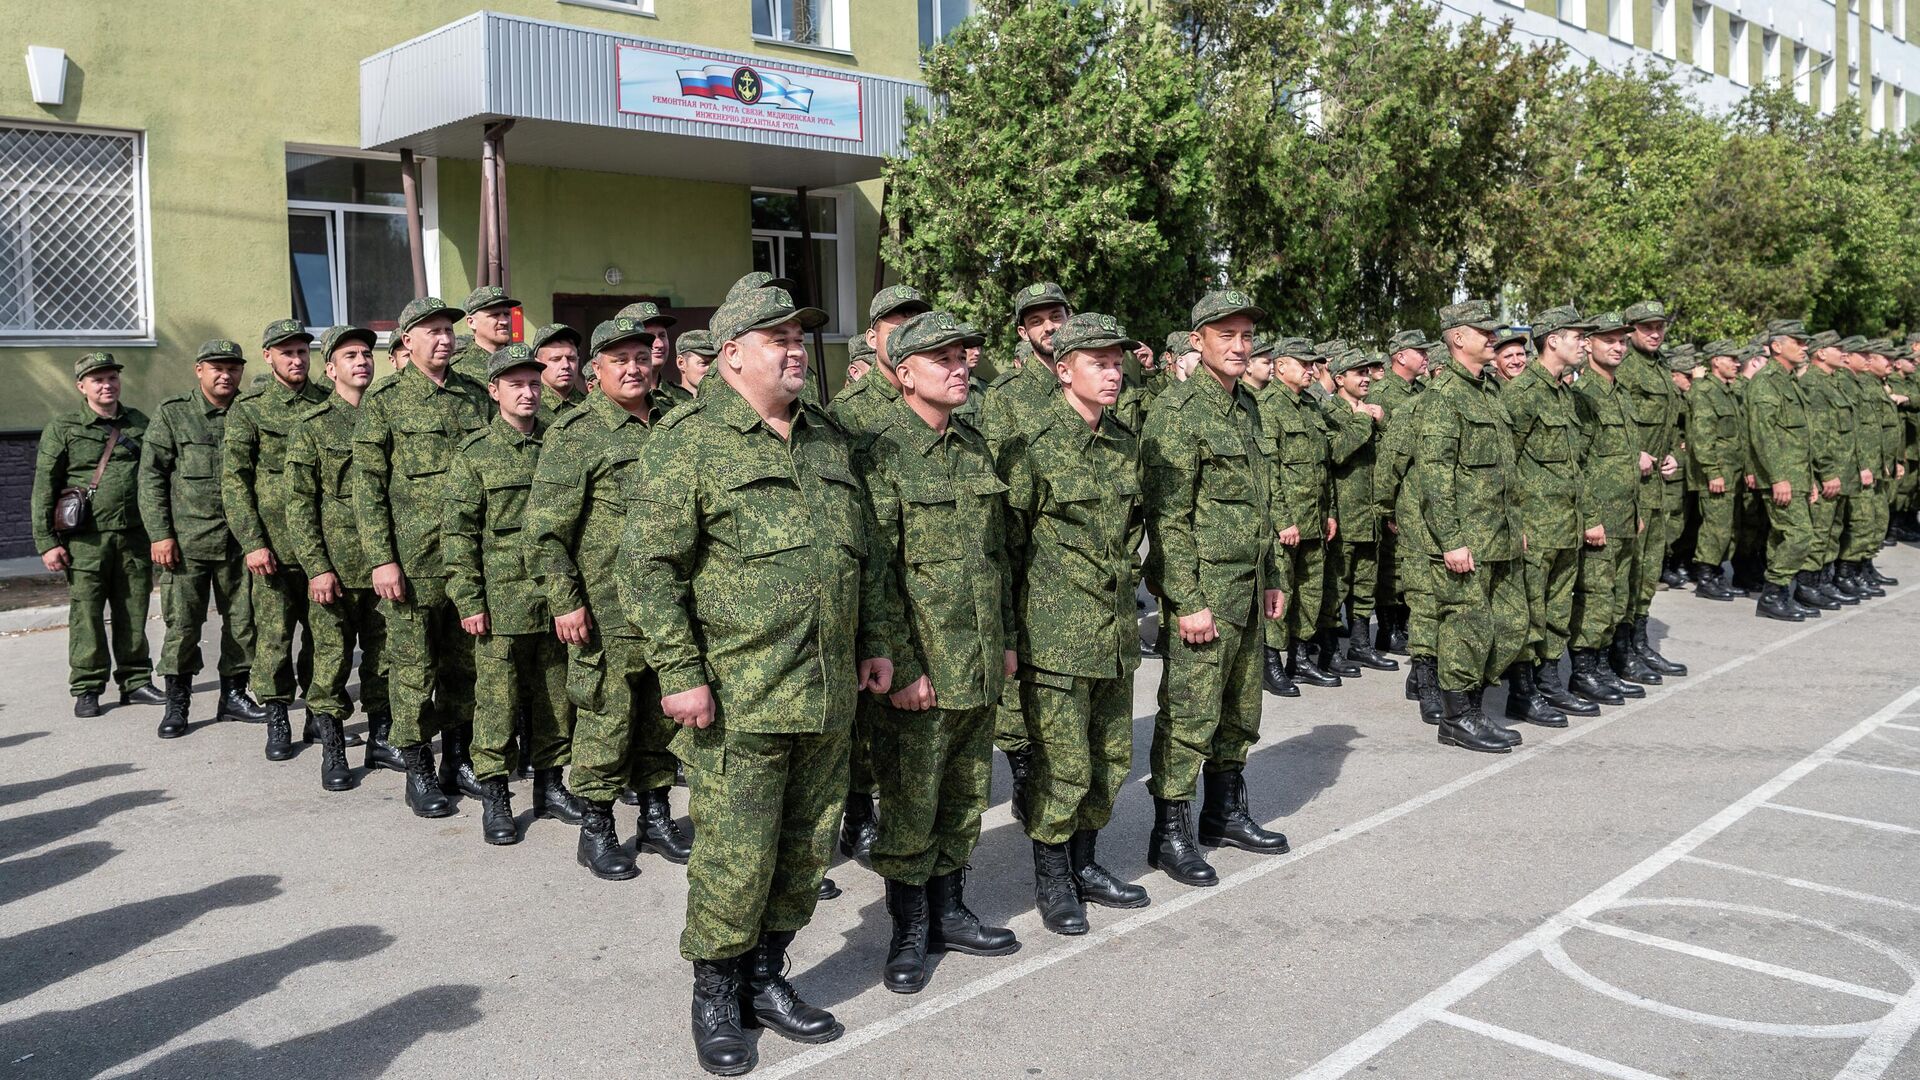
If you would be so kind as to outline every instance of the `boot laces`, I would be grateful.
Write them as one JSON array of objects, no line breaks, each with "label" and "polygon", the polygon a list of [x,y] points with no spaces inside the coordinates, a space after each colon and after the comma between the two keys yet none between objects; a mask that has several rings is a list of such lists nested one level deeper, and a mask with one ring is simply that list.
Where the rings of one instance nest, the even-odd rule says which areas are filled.
[{"label": "boot laces", "polygon": [[730,973],[715,971],[703,971],[697,976],[696,987],[702,998],[702,1019],[709,1026],[718,1026],[731,1023],[738,1023],[741,1013],[738,997],[739,983]]}]

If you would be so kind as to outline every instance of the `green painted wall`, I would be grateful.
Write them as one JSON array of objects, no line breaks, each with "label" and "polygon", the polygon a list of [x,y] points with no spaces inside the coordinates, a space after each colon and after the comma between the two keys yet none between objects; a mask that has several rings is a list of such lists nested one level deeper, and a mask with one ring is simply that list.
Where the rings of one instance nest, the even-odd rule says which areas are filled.
[{"label": "green painted wall", "polygon": [[1526,9],[1541,14],[1552,16],[1557,16],[1557,6],[1554,0],[1526,0],[1525,5]]},{"label": "green painted wall", "polygon": [[1717,7],[1712,11],[1715,43],[1712,70],[1722,76],[1729,76],[1731,72],[1731,25],[1729,12]]},{"label": "green painted wall", "polygon": [[[289,295],[284,154],[289,143],[350,147],[359,144],[358,62],[366,56],[482,9],[607,30],[911,78],[918,74],[918,29],[916,0],[856,0],[851,5],[851,56],[752,40],[748,0],[653,0],[657,18],[541,0],[343,0],[321,5],[228,0],[151,4],[73,0],[35,5],[32,17],[0,24],[0,118],[140,130],[146,137],[156,347],[112,347],[127,366],[127,398],[146,406],[187,385],[191,352],[205,338],[228,335],[248,345],[266,323],[288,313]],[[548,297],[586,275],[602,290],[603,250],[630,243],[618,260],[633,287],[658,280],[693,304],[717,302],[721,276],[743,271],[749,261],[743,188],[515,168],[509,183],[515,289],[530,300],[529,316],[545,318]],[[85,347],[0,348],[0,366],[13,392],[0,397],[0,430],[37,430],[51,412],[75,406],[70,363]],[[447,160],[441,164],[442,292],[463,296],[471,276],[477,167]],[[28,44],[62,47],[70,56],[66,103],[54,109],[33,104],[22,57]],[[860,242],[855,286],[863,305],[871,284],[879,186],[868,183],[854,201]],[[665,238],[688,238],[648,266],[638,257]],[[598,200],[600,195],[631,190],[662,196],[659,202]],[[603,223],[594,216],[606,206],[619,207],[623,221]],[[697,205],[698,215],[663,208]],[[544,194],[565,200],[540,206]]]}]

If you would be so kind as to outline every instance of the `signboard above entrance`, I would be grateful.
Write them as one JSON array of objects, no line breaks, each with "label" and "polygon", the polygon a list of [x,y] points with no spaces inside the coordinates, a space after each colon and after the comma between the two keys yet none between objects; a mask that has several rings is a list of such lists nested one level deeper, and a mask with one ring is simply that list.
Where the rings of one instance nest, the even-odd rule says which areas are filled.
[{"label": "signboard above entrance", "polygon": [[859,142],[863,138],[862,87],[856,79],[715,57],[686,54],[649,46],[622,44],[615,47],[619,112]]}]

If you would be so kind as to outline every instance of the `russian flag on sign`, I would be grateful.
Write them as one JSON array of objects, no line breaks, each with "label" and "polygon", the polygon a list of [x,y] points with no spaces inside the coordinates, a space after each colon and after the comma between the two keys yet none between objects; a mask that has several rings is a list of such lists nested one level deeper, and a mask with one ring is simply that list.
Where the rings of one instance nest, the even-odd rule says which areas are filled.
[{"label": "russian flag on sign", "polygon": [[734,67],[727,65],[709,65],[697,71],[677,70],[682,95],[689,97],[738,99],[733,87]]},{"label": "russian flag on sign", "polygon": [[770,104],[779,110],[809,112],[813,90],[795,83],[785,76],[752,68],[742,68],[713,63],[698,70],[677,70],[682,96],[710,99],[719,98],[741,101],[745,104]]}]

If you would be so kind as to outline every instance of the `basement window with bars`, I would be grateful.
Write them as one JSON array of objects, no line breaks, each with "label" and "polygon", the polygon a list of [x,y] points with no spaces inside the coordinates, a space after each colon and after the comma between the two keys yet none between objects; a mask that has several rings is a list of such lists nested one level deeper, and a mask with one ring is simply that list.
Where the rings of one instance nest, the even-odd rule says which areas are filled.
[{"label": "basement window with bars", "polygon": [[152,338],[143,139],[138,133],[0,122],[0,344],[77,344],[150,343]]}]

